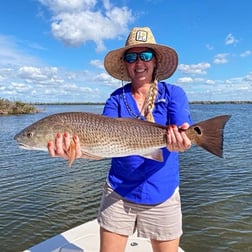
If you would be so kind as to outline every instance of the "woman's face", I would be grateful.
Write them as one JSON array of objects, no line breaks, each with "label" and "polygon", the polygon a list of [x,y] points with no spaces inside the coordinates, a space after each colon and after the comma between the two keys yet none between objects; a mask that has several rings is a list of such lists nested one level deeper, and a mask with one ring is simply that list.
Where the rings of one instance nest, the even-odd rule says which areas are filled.
[{"label": "woman's face", "polygon": [[[152,59],[150,54],[154,52],[148,48],[142,47],[136,47],[128,50],[126,54],[133,53],[137,53],[137,57],[135,62],[129,63],[125,60],[128,58],[131,59],[133,58],[129,56],[135,56],[133,55],[128,55],[129,57],[126,56],[124,61],[129,75],[133,84],[135,82],[137,83],[141,82],[145,83],[149,83],[153,81],[153,73],[154,69],[156,66],[156,59],[154,55],[154,53]],[[140,56],[140,54],[138,54],[143,52],[149,52]],[[147,61],[142,60],[141,57],[146,59]]]}]

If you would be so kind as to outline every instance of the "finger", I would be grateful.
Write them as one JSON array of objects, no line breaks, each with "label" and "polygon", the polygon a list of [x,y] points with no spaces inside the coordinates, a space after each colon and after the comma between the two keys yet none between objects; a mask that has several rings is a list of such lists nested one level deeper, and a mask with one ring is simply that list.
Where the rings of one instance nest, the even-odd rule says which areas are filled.
[{"label": "finger", "polygon": [[191,126],[187,123],[183,123],[179,128],[184,130],[189,128]]},{"label": "finger", "polygon": [[57,135],[55,141],[55,154],[58,156],[65,156],[65,152],[63,148],[63,137],[61,133],[57,133]]},{"label": "finger", "polygon": [[170,127],[168,127],[167,130],[166,139],[167,145],[170,145],[171,143],[171,134],[170,130],[171,132]]},{"label": "finger", "polygon": [[70,144],[71,140],[68,132],[65,132],[63,136],[63,144],[62,148],[63,146],[63,151],[66,152],[69,150],[70,146]]},{"label": "finger", "polygon": [[186,133],[185,134],[186,130],[187,129],[191,126],[187,123],[183,123],[179,128],[179,133],[180,131],[181,136],[183,139],[183,148],[186,150],[190,148],[192,144],[190,139],[188,137]]},{"label": "finger", "polygon": [[176,143],[175,141],[174,143],[179,147],[183,145],[183,139],[180,132],[178,127],[174,125],[173,127],[173,131]]},{"label": "finger", "polygon": [[174,136],[174,138],[173,147],[174,151],[183,151],[185,150],[184,145],[184,141],[182,136],[180,132],[178,127],[175,124],[172,128]]},{"label": "finger", "polygon": [[176,126],[174,125],[172,125],[171,130],[170,134],[171,132],[171,144],[175,146],[177,143],[176,130]]},{"label": "finger", "polygon": [[189,149],[190,148],[192,143],[191,142],[191,141],[185,133],[186,132],[182,132],[181,135],[183,138],[183,144],[185,149]]},{"label": "finger", "polygon": [[56,156],[55,155],[55,146],[53,141],[49,141],[48,144],[47,148],[48,148],[49,155],[52,157]]},{"label": "finger", "polygon": [[75,148],[76,154],[75,153],[76,157],[76,158],[80,158],[82,155],[80,143],[79,137],[76,135],[74,135],[73,139],[75,143],[76,149]]},{"label": "finger", "polygon": [[174,131],[174,127],[177,127],[173,125],[172,125],[168,127],[167,132],[167,147],[169,151],[177,151],[177,142],[176,137]]}]

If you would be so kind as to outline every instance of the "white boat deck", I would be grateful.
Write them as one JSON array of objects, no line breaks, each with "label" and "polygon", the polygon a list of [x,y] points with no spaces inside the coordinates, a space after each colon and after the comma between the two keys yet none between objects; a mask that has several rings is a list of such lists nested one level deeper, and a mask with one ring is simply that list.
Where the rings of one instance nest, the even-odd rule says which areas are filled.
[{"label": "white boat deck", "polygon": [[[92,221],[88,222],[67,231],[55,236],[32,247],[23,252],[99,252],[99,226],[96,219]],[[152,250],[150,240],[143,238],[137,237],[135,233],[134,235],[130,236],[127,245],[125,252],[151,252]],[[178,252],[183,252],[182,248]]]}]

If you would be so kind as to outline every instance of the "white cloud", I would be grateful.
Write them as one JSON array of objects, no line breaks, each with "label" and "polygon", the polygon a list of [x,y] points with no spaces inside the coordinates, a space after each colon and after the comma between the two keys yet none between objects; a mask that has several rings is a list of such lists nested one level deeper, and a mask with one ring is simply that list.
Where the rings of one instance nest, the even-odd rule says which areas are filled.
[{"label": "white cloud", "polygon": [[211,80],[206,80],[205,83],[207,84],[214,85],[216,82],[217,81]]},{"label": "white cloud", "polygon": [[47,82],[47,83],[53,80],[58,83],[60,81],[56,81],[58,79],[57,75],[58,69],[55,67],[48,67],[42,68],[27,66],[23,66],[18,70],[18,74],[17,74],[20,78],[25,80],[28,82],[36,82],[38,83],[43,82]]},{"label": "white cloud", "polygon": [[193,82],[193,78],[189,77],[182,77],[177,79],[177,83],[181,84],[186,83],[192,83]]},{"label": "white cloud", "polygon": [[60,12],[77,12],[82,10],[91,8],[95,6],[97,2],[96,0],[38,0],[40,3],[46,6],[55,14],[59,13]]},{"label": "white cloud", "polygon": [[52,33],[55,38],[61,41],[66,45],[75,47],[84,44],[88,41],[92,41],[95,42],[97,51],[101,51],[105,49],[104,40],[109,39],[113,39],[128,32],[128,24],[134,20],[131,10],[126,7],[116,7],[111,5],[109,0],[103,1],[102,9],[99,4],[99,10],[97,9],[98,1],[92,0],[77,0],[73,1],[67,0],[38,0],[44,5],[48,7],[53,13],[51,28]]},{"label": "white cloud", "polygon": [[94,77],[94,81],[96,81],[100,83],[104,83],[102,84],[109,87],[111,87],[117,88],[118,87],[122,84],[121,81],[114,78],[110,76],[107,72],[104,72],[99,74]]},{"label": "white cloud", "polygon": [[24,66],[20,67],[17,67],[13,69],[9,68],[0,68],[0,83],[1,97],[13,100],[20,100],[28,102],[52,102],[67,101],[72,102],[95,101],[104,101],[114,87],[107,91],[101,90],[101,86],[105,87],[109,80],[101,77],[102,75],[98,75],[88,71],[74,71],[76,72],[69,71],[55,67],[45,67]]},{"label": "white cloud", "polygon": [[247,50],[239,55],[242,57],[246,57],[251,55],[252,53],[252,51],[251,50]]},{"label": "white cloud", "polygon": [[228,45],[235,45],[239,42],[238,41],[233,35],[233,34],[230,33],[226,36],[225,40],[225,44]]},{"label": "white cloud", "polygon": [[186,92],[188,96],[190,101],[208,100],[219,101],[223,101],[227,100],[229,101],[234,100],[232,101],[241,100],[252,100],[248,97],[252,97],[252,90],[251,86],[252,78],[252,73],[247,75],[248,79],[246,81],[243,77],[236,78],[232,78],[224,80],[216,80],[202,79],[196,78],[192,80],[193,85],[189,83],[191,85],[183,85],[183,87]]},{"label": "white cloud", "polygon": [[245,76],[244,79],[245,82],[250,82],[251,85],[252,83],[252,72],[251,72]]},{"label": "white cloud", "polygon": [[104,69],[104,66],[103,61],[99,60],[92,60],[91,59],[90,64],[98,68],[103,69]]},{"label": "white cloud", "polygon": [[210,68],[211,66],[210,64],[206,62],[202,62],[202,63],[188,65],[186,64],[181,64],[178,66],[178,70],[182,72],[182,73],[191,74],[207,74],[206,69]]},{"label": "white cloud", "polygon": [[226,58],[230,55],[227,53],[219,53],[221,54],[217,54],[214,58],[214,63],[217,64],[224,64],[228,63],[228,59]]},{"label": "white cloud", "polygon": [[7,68],[3,67],[4,68],[0,68],[0,82],[6,80],[7,80],[13,76],[15,75],[15,69],[11,68]]},{"label": "white cloud", "polygon": [[177,83],[181,84],[186,83],[184,84],[189,83],[190,83],[199,84],[197,83],[204,84],[209,84],[209,85],[211,84],[212,85],[216,83],[216,81],[208,79],[202,78],[198,78],[186,77],[182,77],[177,79]]}]

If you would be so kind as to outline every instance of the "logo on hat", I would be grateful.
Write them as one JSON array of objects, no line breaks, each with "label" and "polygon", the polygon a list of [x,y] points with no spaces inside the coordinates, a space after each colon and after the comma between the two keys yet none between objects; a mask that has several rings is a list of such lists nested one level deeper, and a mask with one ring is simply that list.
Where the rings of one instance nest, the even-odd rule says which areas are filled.
[{"label": "logo on hat", "polygon": [[147,41],[147,32],[142,30],[138,30],[136,34],[136,41],[140,41],[145,42]]}]

